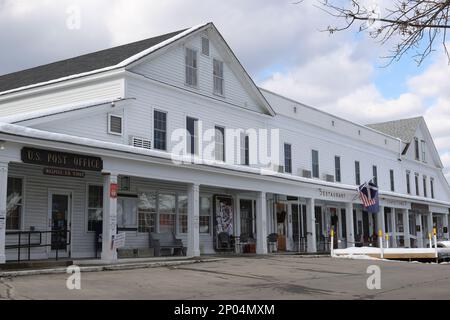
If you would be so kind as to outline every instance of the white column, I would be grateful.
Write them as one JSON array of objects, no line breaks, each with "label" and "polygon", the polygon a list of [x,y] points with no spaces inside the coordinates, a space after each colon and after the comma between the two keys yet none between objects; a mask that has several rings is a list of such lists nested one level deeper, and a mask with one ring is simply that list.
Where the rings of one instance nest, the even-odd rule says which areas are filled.
[{"label": "white column", "polygon": [[4,264],[6,261],[5,247],[6,239],[5,231],[6,233],[6,213],[7,191],[8,169],[8,163],[0,162],[0,264]]},{"label": "white column", "polygon": [[418,248],[422,248],[424,246],[423,237],[425,231],[426,233],[426,230],[423,230],[422,221],[422,214],[416,214],[416,226],[418,226],[420,227],[420,231],[418,231],[416,235],[417,237],[417,246]]},{"label": "white column", "polygon": [[429,212],[428,217],[427,215],[428,223],[428,229],[429,229],[427,233],[427,240],[429,237],[428,233],[431,233],[433,237],[433,231],[434,227],[433,220],[433,216],[432,212]]},{"label": "white column", "polygon": [[235,195],[235,217],[234,217],[235,219],[233,225],[234,223],[234,235],[238,237],[240,236],[241,229],[240,222],[240,199],[238,195]]},{"label": "white column", "polygon": [[391,242],[392,248],[397,248],[397,236],[396,238],[397,232],[397,225],[396,221],[397,209],[393,208],[391,208],[391,217],[390,215],[391,221],[391,225],[392,229],[391,236]]},{"label": "white column", "polygon": [[200,257],[200,234],[199,230],[200,210],[200,189],[199,185],[194,184],[190,184],[188,187],[188,240],[187,255],[190,257]]},{"label": "white column", "polygon": [[256,213],[257,235],[257,254],[268,254],[267,237],[267,207],[266,192],[258,192],[257,196],[256,207]]},{"label": "white column", "polygon": [[354,225],[353,214],[353,203],[346,203],[346,229],[347,247],[354,247],[355,245]]},{"label": "white column", "polygon": [[379,232],[381,229],[383,236],[383,244],[385,241],[385,222],[384,207],[380,205],[379,210],[377,217],[377,234],[379,237]]},{"label": "white column", "polygon": [[306,204],[307,210],[306,208],[307,228],[307,249],[309,253],[313,253],[317,252],[316,228],[315,223],[316,223],[315,218],[315,199],[311,198],[312,199],[307,199]]},{"label": "white column", "polygon": [[445,231],[446,228],[447,230],[447,232],[445,232],[443,234],[444,240],[448,240],[449,238],[449,229],[448,231],[449,224],[449,215],[447,214],[445,215],[443,215],[443,226],[444,230],[443,231]]},{"label": "white column", "polygon": [[410,248],[411,246],[410,236],[409,219],[409,210],[407,209],[403,209],[403,219],[404,231],[404,244],[405,248]]},{"label": "white column", "polygon": [[287,251],[292,251],[294,247],[293,230],[292,208],[292,206],[289,202],[288,206],[287,215],[288,222],[287,229]]},{"label": "white column", "polygon": [[117,233],[117,197],[111,197],[111,185],[118,184],[118,175],[114,174],[105,174],[103,177],[103,221],[102,244],[102,249],[101,260],[108,262],[112,262],[117,261],[117,250],[112,248],[112,244],[113,238]]}]

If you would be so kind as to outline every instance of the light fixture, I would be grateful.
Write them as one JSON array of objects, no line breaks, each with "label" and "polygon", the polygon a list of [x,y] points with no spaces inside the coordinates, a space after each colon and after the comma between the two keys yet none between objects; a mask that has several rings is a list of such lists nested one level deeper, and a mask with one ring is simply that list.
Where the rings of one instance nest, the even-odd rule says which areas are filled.
[{"label": "light fixture", "polygon": [[5,150],[5,141],[1,140],[0,141],[0,150]]}]

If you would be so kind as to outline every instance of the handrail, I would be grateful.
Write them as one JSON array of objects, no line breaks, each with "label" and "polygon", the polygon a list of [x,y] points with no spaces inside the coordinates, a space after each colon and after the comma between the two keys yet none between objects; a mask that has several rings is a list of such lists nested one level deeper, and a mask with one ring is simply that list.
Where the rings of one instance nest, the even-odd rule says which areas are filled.
[{"label": "handrail", "polygon": [[[51,247],[56,245],[56,260],[59,260],[59,255],[60,247],[66,247],[70,245],[71,231],[66,229],[61,230],[43,231],[6,231],[6,236],[18,236],[17,244],[10,244],[5,246],[5,250],[10,250],[17,249],[18,253],[17,262],[21,263],[21,249],[27,249],[27,259],[24,261],[31,261],[31,248],[40,248]],[[51,238],[48,244],[46,240],[43,244],[43,237],[44,233],[46,235],[50,234]],[[38,235],[38,239],[32,239],[32,235]],[[22,242],[24,234],[27,241]],[[55,235],[55,239],[51,239],[53,235]],[[65,241],[63,240],[65,237]]]}]

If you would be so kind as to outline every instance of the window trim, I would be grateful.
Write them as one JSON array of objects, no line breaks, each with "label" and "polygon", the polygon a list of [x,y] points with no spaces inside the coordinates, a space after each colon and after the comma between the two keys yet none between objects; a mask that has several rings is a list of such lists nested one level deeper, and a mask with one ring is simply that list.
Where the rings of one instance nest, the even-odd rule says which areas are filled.
[{"label": "window trim", "polygon": [[415,173],[415,182],[416,192],[416,196],[420,196],[420,181],[419,176],[421,176],[417,173]]},{"label": "window trim", "polygon": [[[292,150],[292,144],[288,143],[284,143],[284,149],[283,147],[284,155],[284,172],[287,173],[292,174],[293,172],[293,167]],[[289,147],[290,154],[290,158],[288,159],[286,156],[286,147]],[[286,165],[288,160],[289,160],[289,165],[290,169],[288,172]]]},{"label": "window trim", "polygon": [[406,171],[406,184],[407,190],[406,190],[408,195],[411,195],[411,173],[410,171]]},{"label": "window trim", "polygon": [[[335,181],[339,183],[342,183],[342,171],[341,160],[341,156],[337,156],[336,154],[335,159]],[[337,166],[337,161],[339,161],[339,169]]]},{"label": "window trim", "polygon": [[429,197],[428,196],[428,191],[427,187],[428,177],[425,175],[424,174],[422,178],[423,186],[423,193],[425,198]]},{"label": "window trim", "polygon": [[[227,157],[226,156],[226,130],[225,126],[219,125],[214,125],[214,134],[215,132],[214,139],[214,157],[215,161],[224,162],[226,162]],[[223,135],[223,159],[217,159],[217,149],[218,143],[216,139],[216,135],[218,128]]]},{"label": "window trim", "polygon": [[[186,147],[187,155],[190,156],[198,156],[200,152],[199,148],[200,138],[201,132],[199,132],[199,121],[200,121],[198,117],[187,115],[185,115],[185,120],[186,140]],[[190,119],[194,120],[194,134],[197,134],[194,139],[194,151],[193,153],[190,151],[193,150],[188,148],[190,141],[188,141],[188,135],[190,134],[188,130],[188,119]]]},{"label": "window trim", "polygon": [[[169,115],[167,111],[157,108],[153,108],[153,121],[152,140],[152,145],[153,149],[166,152],[170,149],[169,146],[168,132],[169,124]],[[157,112],[164,113],[166,116],[166,124],[165,137],[165,141],[166,149],[158,149],[156,148],[155,131],[156,131],[155,126],[155,113]]]},{"label": "window trim", "polygon": [[434,184],[435,179],[431,177],[430,178],[430,188],[431,198],[434,199],[435,199]]},{"label": "window trim", "polygon": [[[124,134],[124,117],[123,115],[119,115],[111,113],[108,113],[108,134],[118,136],[123,136]],[[111,118],[113,117],[120,118],[121,120],[121,133],[113,132],[111,130]]]},{"label": "window trim", "polygon": [[[320,155],[318,150],[314,150],[314,148],[311,152],[311,157],[312,163],[311,161],[312,167],[312,177],[318,179],[320,179]],[[314,161],[314,156],[315,152],[317,155],[317,176],[314,175],[314,170],[315,166]]]},{"label": "window trim", "polygon": [[389,173],[390,179],[390,188],[391,192],[395,192],[395,171],[392,169],[391,168]]},{"label": "window trim", "polygon": [[26,193],[26,176],[20,175],[8,174],[7,178],[21,179],[22,181],[22,209],[19,224],[19,228],[21,229],[6,229],[6,218],[5,221],[5,231],[13,231],[11,232],[24,230],[25,223],[25,219],[26,213],[25,215],[26,209],[25,205]]},{"label": "window trim", "polygon": [[354,165],[355,171],[354,169],[355,177],[355,183],[357,186],[361,185],[361,166],[360,161],[355,160]]},{"label": "window trim", "polygon": [[[199,89],[199,59],[198,50],[192,47],[185,46],[184,58],[185,60],[184,65],[185,79],[184,81],[186,86],[191,88],[198,89]],[[195,68],[187,65],[187,50],[191,50],[196,53],[196,57],[197,65]],[[187,80],[187,69],[188,67],[196,70],[196,84],[189,84]]]}]

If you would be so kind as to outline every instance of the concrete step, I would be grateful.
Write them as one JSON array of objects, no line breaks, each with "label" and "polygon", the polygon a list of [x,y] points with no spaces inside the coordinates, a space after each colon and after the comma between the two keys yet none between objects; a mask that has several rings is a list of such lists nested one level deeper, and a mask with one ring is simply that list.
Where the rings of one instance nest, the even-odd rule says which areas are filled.
[{"label": "concrete step", "polygon": [[74,264],[72,260],[49,261],[47,260],[45,261],[29,261],[23,262],[17,263],[19,262],[9,262],[5,264],[0,264],[0,271],[9,271],[26,270],[47,269],[51,268],[66,267]]}]

